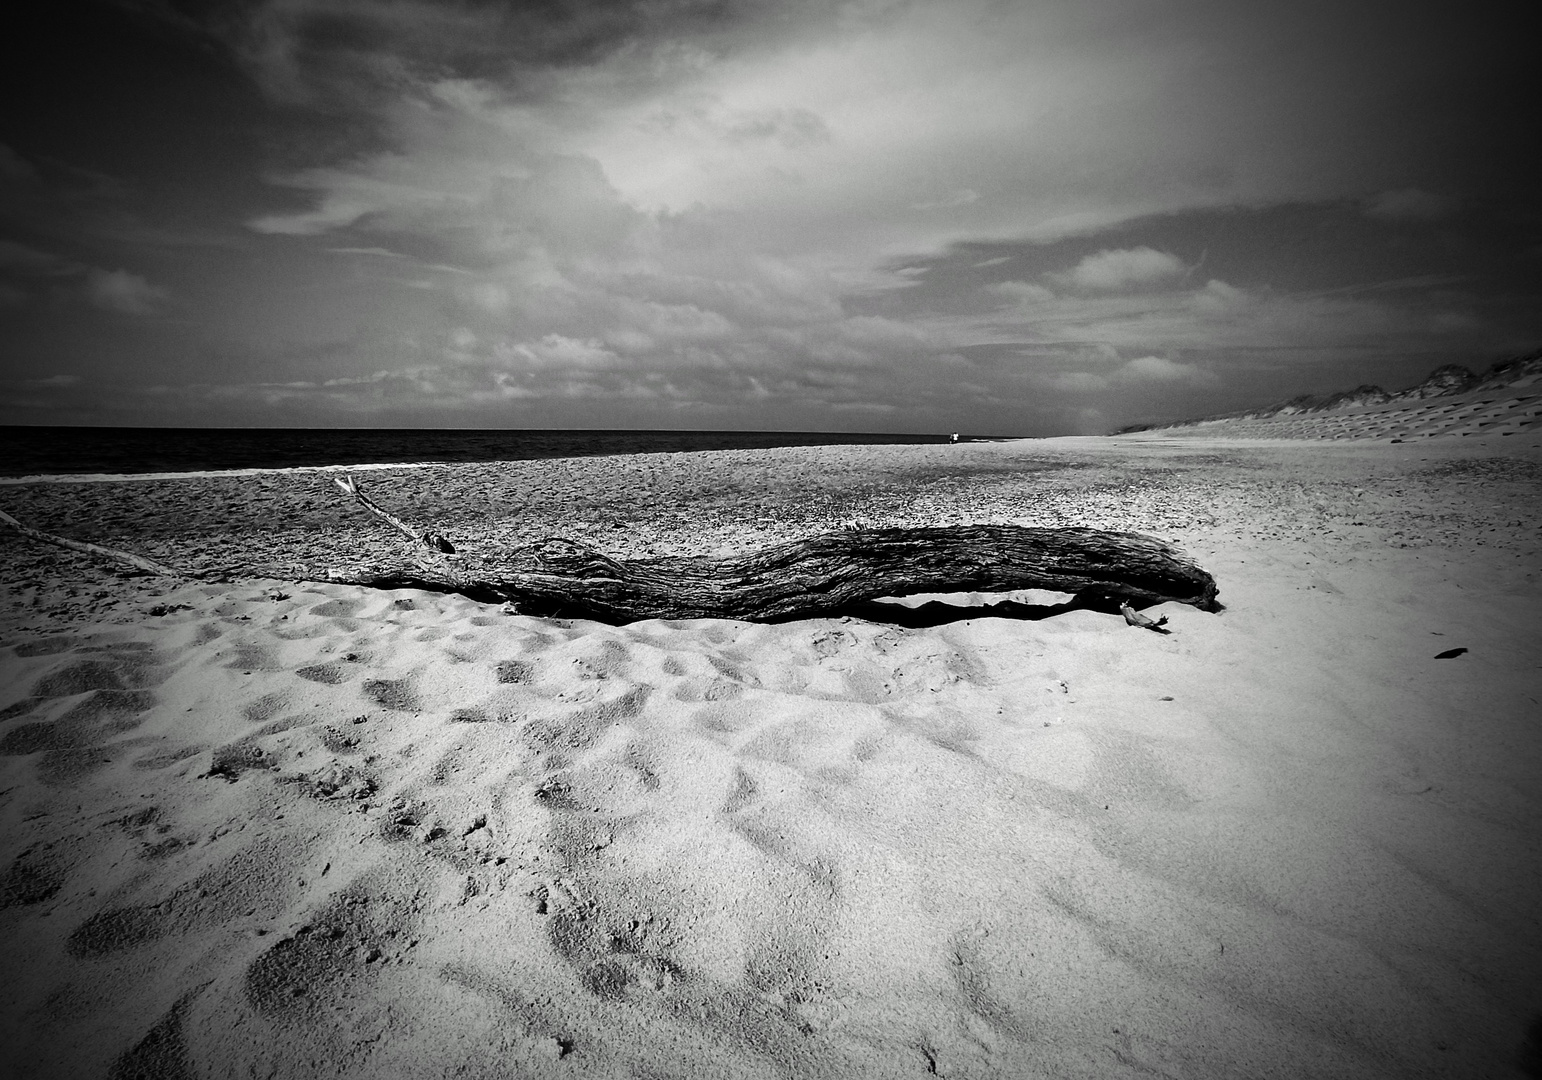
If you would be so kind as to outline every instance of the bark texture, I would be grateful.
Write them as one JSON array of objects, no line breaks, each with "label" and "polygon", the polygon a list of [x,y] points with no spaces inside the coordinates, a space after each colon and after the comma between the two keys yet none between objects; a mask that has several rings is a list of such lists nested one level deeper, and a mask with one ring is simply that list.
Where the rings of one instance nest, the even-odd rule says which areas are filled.
[{"label": "bark texture", "polygon": [[995,591],[1036,588],[1141,605],[1175,600],[1208,611],[1217,610],[1215,581],[1207,572],[1161,541],[1137,534],[1077,528],[1035,528],[1005,525],[847,530],[823,534],[729,558],[676,557],[620,561],[561,538],[487,557],[427,558],[415,552],[418,574],[397,574],[366,570],[332,572],[327,580],[394,587],[427,585],[512,602],[525,612],[581,615],[615,623],[650,618],[729,618],[753,621],[825,614],[863,600],[922,592]]},{"label": "bark texture", "polygon": [[[309,579],[382,587],[422,587],[459,592],[477,599],[508,602],[527,613],[575,615],[617,623],[653,618],[717,618],[765,620],[820,616],[874,598],[929,592],[1000,591],[1034,588],[1073,594],[1084,602],[1143,606],[1172,600],[1210,611],[1219,610],[1212,576],[1164,542],[1140,534],[1077,528],[1037,528],[1008,525],[859,529],[825,533],[728,558],[670,557],[620,561],[563,538],[483,555],[460,553],[439,532],[419,531],[369,499],[350,476],[337,486],[413,543],[407,556],[416,570],[358,567],[329,570]],[[137,555],[33,530],[0,511],[0,521],[28,538],[126,562],[149,573],[190,580],[210,580],[212,575],[179,570]]]}]

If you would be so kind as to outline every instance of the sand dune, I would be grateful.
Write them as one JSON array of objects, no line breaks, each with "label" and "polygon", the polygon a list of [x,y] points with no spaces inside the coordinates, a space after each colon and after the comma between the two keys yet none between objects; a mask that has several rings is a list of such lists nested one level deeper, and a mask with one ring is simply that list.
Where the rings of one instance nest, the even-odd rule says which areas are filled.
[{"label": "sand dune", "polygon": [[1162,437],[1180,436],[1222,438],[1359,439],[1420,440],[1433,437],[1520,436],[1530,441],[1542,437],[1542,394],[1505,388],[1412,402],[1402,402],[1260,418],[1208,420],[1152,432]]},{"label": "sand dune", "polygon": [[[869,521],[940,516],[1139,527],[1180,543],[1221,581],[1221,615],[1166,604],[1170,637],[1088,610],[1054,614],[1058,595],[917,597],[855,617],[763,625],[705,620],[611,626],[515,616],[453,596],[262,581],[171,588],[31,551],[13,574],[0,639],[0,1039],[18,1076],[924,1077],[1522,1076],[1542,1001],[1536,882],[1542,879],[1542,674],[1538,667],[1538,452],[1495,437],[1424,460],[1401,449],[1134,439],[972,446],[939,486],[867,484],[848,509]],[[826,478],[876,462],[901,479],[953,448],[818,449]],[[674,463],[716,485],[787,458],[760,452]],[[18,492],[24,500],[169,498],[150,483]],[[591,494],[626,463],[546,464]],[[690,544],[646,512],[635,545]],[[280,529],[262,557],[310,558]],[[728,547],[746,538],[726,526],[703,535]],[[1067,468],[1033,474],[1047,454]]]}]

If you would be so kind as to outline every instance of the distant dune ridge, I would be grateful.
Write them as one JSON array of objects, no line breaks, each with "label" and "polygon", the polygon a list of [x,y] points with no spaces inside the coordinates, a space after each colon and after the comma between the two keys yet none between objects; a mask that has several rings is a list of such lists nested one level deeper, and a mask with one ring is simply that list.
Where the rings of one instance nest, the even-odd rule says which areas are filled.
[{"label": "distant dune ridge", "polygon": [[1542,384],[1542,349],[1496,362],[1480,375],[1461,365],[1449,364],[1437,368],[1420,383],[1399,391],[1389,391],[1370,383],[1326,395],[1305,394],[1267,406],[1160,424],[1131,425],[1120,429],[1115,434],[1176,428],[1229,420],[1267,420],[1331,412],[1391,406],[1486,392],[1520,390]]}]

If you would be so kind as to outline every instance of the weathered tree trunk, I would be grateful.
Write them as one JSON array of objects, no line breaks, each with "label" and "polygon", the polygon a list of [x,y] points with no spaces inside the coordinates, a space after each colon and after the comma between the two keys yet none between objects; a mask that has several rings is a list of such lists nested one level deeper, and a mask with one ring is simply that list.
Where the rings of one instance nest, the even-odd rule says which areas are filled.
[{"label": "weathered tree trunk", "polygon": [[[868,599],[926,592],[999,591],[1034,588],[1074,594],[1083,599],[1143,606],[1172,600],[1210,611],[1219,610],[1213,577],[1162,541],[1138,534],[1078,528],[1040,528],[1000,525],[845,530],[822,534],[728,558],[682,557],[617,560],[562,538],[488,555],[458,554],[438,532],[419,532],[366,497],[351,478],[337,485],[413,542],[416,572],[361,568],[325,571],[315,579],[377,587],[422,587],[459,592],[478,599],[511,602],[530,614],[572,614],[616,623],[651,618],[722,618],[764,620],[826,614]],[[36,532],[1,514],[5,521],[29,537],[126,560],[151,572],[192,579],[200,577],[131,555]]]},{"label": "weathered tree trunk", "polygon": [[1076,528],[1030,528],[1007,525],[972,526],[849,530],[819,535],[729,558],[679,557],[619,561],[567,540],[555,539],[491,557],[446,559],[437,568],[427,559],[416,559],[419,575],[334,572],[327,579],[378,586],[426,585],[509,602],[530,613],[565,613],[618,622],[650,618],[725,618],[759,620],[822,615],[863,600],[924,592],[991,591],[1037,588],[1141,605],[1175,601],[1217,611],[1215,582],[1209,574],[1158,540],[1135,534]]}]

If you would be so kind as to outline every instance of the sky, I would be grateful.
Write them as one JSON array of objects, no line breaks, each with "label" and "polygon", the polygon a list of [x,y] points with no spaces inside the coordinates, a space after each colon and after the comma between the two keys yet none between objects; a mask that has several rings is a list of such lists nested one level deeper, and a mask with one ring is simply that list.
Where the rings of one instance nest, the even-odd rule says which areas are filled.
[{"label": "sky", "polygon": [[1447,362],[1476,368],[1542,346],[1542,128],[1522,5],[1369,0],[526,0],[123,0],[39,5],[0,39],[0,423],[165,426],[622,428],[1089,434],[1374,383],[1400,389]]}]

